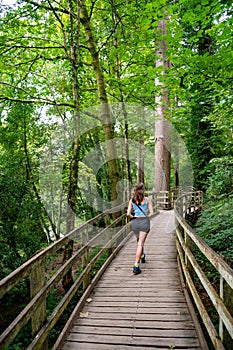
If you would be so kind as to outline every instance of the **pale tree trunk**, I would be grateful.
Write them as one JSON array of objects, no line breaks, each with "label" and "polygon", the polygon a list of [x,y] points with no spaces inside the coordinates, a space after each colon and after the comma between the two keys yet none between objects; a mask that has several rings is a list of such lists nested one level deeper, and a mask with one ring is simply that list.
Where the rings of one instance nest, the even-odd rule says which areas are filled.
[{"label": "pale tree trunk", "polygon": [[106,152],[107,159],[108,165],[108,170],[111,192],[111,200],[115,200],[117,197],[117,184],[119,177],[117,158],[116,149],[114,138],[114,123],[111,118],[111,114],[107,96],[105,84],[104,77],[100,63],[99,55],[96,47],[94,39],[90,22],[90,18],[87,11],[86,5],[84,0],[80,1],[81,11],[81,21],[84,27],[88,47],[92,60],[92,64],[93,68],[96,78],[98,89],[98,94],[100,102],[101,108],[101,113],[100,118],[104,132],[105,138],[105,142],[107,143]]},{"label": "pale tree trunk", "polygon": [[[168,104],[168,98],[166,88],[164,82],[160,82],[158,78],[155,79],[155,85],[160,88],[158,94],[155,99],[156,105],[155,137],[155,191],[170,191],[170,162],[171,158],[170,149],[170,125],[165,118]],[[165,41],[161,40],[158,45],[156,52],[156,67],[162,67],[162,75],[165,76],[165,71],[169,66],[168,62],[165,57],[165,53],[167,49],[167,45]],[[166,30],[165,25],[166,24],[165,20],[161,20],[158,25],[158,29],[164,35]]]},{"label": "pale tree trunk", "polygon": [[140,183],[144,183],[144,149],[144,140],[143,135],[141,130],[139,137],[138,150],[138,178],[137,182]]},{"label": "pale tree trunk", "polygon": [[[175,159],[174,174],[175,179],[174,184],[175,188],[178,188],[179,186],[179,146],[180,145],[176,144],[174,146],[174,155]],[[178,143],[178,140],[177,141]]]}]

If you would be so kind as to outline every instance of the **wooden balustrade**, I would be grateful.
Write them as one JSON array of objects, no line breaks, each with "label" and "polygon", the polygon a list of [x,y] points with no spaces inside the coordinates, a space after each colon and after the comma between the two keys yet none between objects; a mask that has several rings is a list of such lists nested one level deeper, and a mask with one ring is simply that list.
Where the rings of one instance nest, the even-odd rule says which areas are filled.
[{"label": "wooden balustrade", "polygon": [[[232,303],[228,302],[233,299],[233,269],[225,262],[223,258],[213,251],[199,236],[190,226],[186,221],[191,221],[192,217],[197,215],[202,206],[202,193],[198,191],[184,194],[179,197],[175,203],[175,207],[177,246],[179,261],[186,287],[191,295],[193,301],[213,344],[215,349],[228,350],[233,349],[233,330]],[[195,258],[194,247],[200,251],[216,270],[220,276],[220,291],[217,292],[207,277],[208,271],[203,271]],[[219,334],[217,331],[196,288],[197,280],[203,287],[217,312],[219,319]],[[227,299],[224,298],[226,294]]]},{"label": "wooden balustrade", "polygon": [[[116,248],[129,233],[129,225],[125,225],[126,219],[125,214],[126,202],[118,207],[100,214],[96,217],[84,223],[65,236],[34,256],[17,269],[0,281],[0,298],[4,297],[9,291],[29,276],[31,301],[26,306],[0,336],[0,349],[6,349],[8,345],[12,342],[23,327],[30,319],[32,326],[32,343],[26,349],[47,349],[47,338],[49,333],[60,317],[73,297],[81,286],[86,288],[90,281],[90,274],[93,267],[103,254],[108,253]],[[69,290],[65,292],[63,297],[59,304],[48,318],[46,314],[46,305],[49,294],[59,285],[62,286],[61,282],[68,271],[72,271],[73,280],[74,282]],[[52,276],[48,276],[48,268],[59,254],[62,260],[64,249],[73,241],[74,247],[72,254],[67,260],[62,262],[61,266],[57,268]],[[112,211],[122,213],[115,221],[113,218]],[[106,219],[107,224],[103,226],[102,221]],[[80,270],[79,275],[76,277],[77,270]],[[90,258],[91,254],[95,255]]]},{"label": "wooden balustrade", "polygon": [[[72,300],[82,287],[82,293],[85,289],[94,287],[98,280],[93,278],[93,270],[100,258],[105,257],[106,261],[105,264],[106,268],[110,262],[121,248],[126,240],[130,238],[130,223],[127,223],[126,216],[126,212],[127,202],[119,206],[106,211],[84,223],[42,251],[36,254],[17,269],[0,281],[0,298],[4,297],[17,285],[29,277],[30,285],[30,301],[8,326],[0,336],[0,349],[5,350],[13,341],[24,326],[30,321],[32,328],[32,342],[27,346],[27,350],[33,349],[44,350],[48,349],[48,337],[50,332],[54,327],[61,316],[66,310]],[[71,271],[73,284],[68,289],[63,292],[63,297],[48,317],[46,307],[49,295],[57,288],[62,288],[62,281],[69,271]],[[63,255],[65,248],[72,242],[73,247],[72,252],[67,259],[63,259]],[[56,265],[55,259],[59,257],[61,262],[52,275],[48,272],[49,268],[52,264]],[[155,211],[157,213],[156,194],[151,194]]]}]

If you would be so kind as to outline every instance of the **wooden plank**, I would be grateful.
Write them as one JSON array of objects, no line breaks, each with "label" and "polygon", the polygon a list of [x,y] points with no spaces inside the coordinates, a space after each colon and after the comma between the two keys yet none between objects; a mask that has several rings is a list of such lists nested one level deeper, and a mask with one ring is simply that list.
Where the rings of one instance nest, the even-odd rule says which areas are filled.
[{"label": "wooden plank", "polygon": [[[118,345],[108,344],[86,343],[67,341],[67,342],[62,349],[65,350],[132,350],[132,346],[130,345],[122,345],[124,344]],[[201,348],[186,347],[185,350],[201,350]],[[136,350],[145,350],[145,347],[137,346]],[[157,347],[156,346],[156,350],[164,350],[167,348],[161,347]],[[147,347],[147,349],[155,349],[154,347]],[[178,349],[177,347],[174,349]]]},{"label": "wooden plank", "polygon": [[[149,281],[141,282],[141,283],[134,280],[129,281],[127,282],[123,280],[121,281],[122,285],[122,289],[143,287],[144,289],[153,288],[158,285],[163,289],[163,286],[167,287],[167,286],[171,285],[178,290],[180,285],[179,284],[178,275],[177,277],[173,279],[168,276],[165,278],[162,276],[158,276],[157,280],[153,282]],[[115,278],[108,283],[108,288],[114,288],[118,286],[119,281],[120,280]],[[102,281],[99,286],[99,287],[103,288],[107,288],[105,283],[101,283],[104,281]],[[129,284],[129,287],[125,286],[126,282],[128,286]]]},{"label": "wooden plank", "polygon": [[[101,334],[92,334],[88,338],[88,343],[98,343],[111,344],[122,345],[120,344],[135,346],[143,346],[146,342],[146,346],[153,346],[155,347],[160,346],[170,348],[173,344],[175,348],[180,347],[185,347],[188,340],[189,346],[195,347],[199,347],[198,340],[195,338],[175,338],[169,337],[171,338],[151,337],[140,337],[132,335],[126,336],[120,334],[116,336]],[[73,333],[69,335],[68,340],[71,341],[86,342],[87,338],[87,334],[77,333]]]},{"label": "wooden plank", "polygon": [[130,285],[145,286],[152,286],[157,282],[176,282],[180,287],[179,279],[179,275],[175,272],[174,274],[164,273],[164,270],[162,271],[159,270],[158,273],[156,271],[156,277],[158,277],[154,280],[146,279],[146,278],[139,280],[140,279],[131,278],[127,277],[123,277],[123,275],[120,279],[118,276],[111,276],[111,279],[107,278],[107,273],[104,278],[100,281],[99,286],[104,287],[107,285],[110,287],[116,285],[114,286],[119,286],[119,282],[121,282],[121,286],[124,287],[126,283]]},{"label": "wooden plank", "polygon": [[[112,299],[111,301],[106,301],[105,299],[101,298],[96,300],[93,302],[94,307],[116,307],[114,306],[122,307],[126,307],[124,306],[131,307],[137,307],[138,305],[138,301],[134,301],[130,300],[125,301],[120,298],[119,300]],[[146,308],[175,308],[179,309],[179,308],[183,309],[183,307],[187,305],[186,304],[184,300],[178,303],[174,302],[147,302],[143,301],[143,307]]]},{"label": "wooden plank", "polygon": [[[91,308],[91,313],[89,313],[90,317],[92,316],[92,313],[102,314],[103,313],[107,314],[108,313],[112,314],[113,313],[126,314],[135,314],[136,312],[140,314],[152,314],[181,315],[179,314],[185,315],[189,315],[189,313],[187,309],[185,307],[185,309],[174,307],[173,308],[169,307],[164,308],[160,307],[152,307],[152,306],[145,308],[147,307],[135,305],[134,308],[131,304],[126,306],[103,306],[99,307],[93,306]],[[87,305],[83,310],[84,313],[89,311],[89,309]]]},{"label": "wooden plank", "polygon": [[[133,329],[129,327],[121,328],[123,327],[110,327],[108,326],[102,327],[98,325],[96,326],[90,326],[86,325],[88,326],[82,326],[81,331],[84,334],[96,334],[117,335],[120,333],[123,335],[134,335],[142,337],[144,336],[156,337],[173,338],[177,338],[181,337],[186,338],[197,338],[196,334],[194,330],[186,329],[172,329],[174,330],[167,329],[163,329],[162,333],[161,330],[137,328],[133,328]],[[76,326],[74,326],[73,331],[73,333],[80,333],[80,327]]]},{"label": "wooden plank", "polygon": [[[178,301],[183,299],[183,296],[180,291],[176,291],[168,289],[164,289],[160,291],[153,290],[143,291],[141,292],[141,296],[149,298],[156,298],[154,299],[161,298],[161,299],[165,298],[167,299],[172,298]],[[103,296],[104,298],[106,294],[109,297],[117,297],[119,296],[124,297],[128,297],[130,301],[131,299],[132,301],[132,295],[130,298],[130,293],[133,293],[134,291],[133,289],[127,290],[128,289],[122,290],[115,290],[111,288],[107,288],[104,290],[100,290],[102,291],[98,292],[98,296]]]},{"label": "wooden plank", "polygon": [[[136,320],[130,319],[132,320],[118,319],[112,319],[109,323],[109,319],[99,319],[98,321],[98,326],[109,327],[110,325],[113,327],[117,327],[124,328],[124,327],[152,329],[168,330],[179,329],[185,330],[189,329],[190,330],[194,330],[194,325],[192,321],[180,322],[172,321],[166,320],[168,321],[150,320],[150,322],[146,321],[148,320]],[[96,326],[97,324],[97,323],[96,319],[86,318],[80,318],[75,321],[74,326],[78,326],[89,325]]]},{"label": "wooden plank", "polygon": [[[176,303],[176,302],[183,303],[181,302],[185,303],[185,308],[186,306],[186,304],[183,297],[182,296],[178,297],[178,296],[165,295],[161,294],[162,295],[158,295],[154,298],[148,297],[143,296],[144,302],[150,302],[150,301],[162,303],[167,303],[171,302]],[[123,296],[122,294],[121,298],[118,294],[118,296],[107,296],[105,297],[103,293],[101,297],[98,296],[98,300],[102,300],[107,302],[111,302],[111,301],[115,302],[120,301],[118,302],[124,301],[125,303],[127,302],[131,302],[133,298],[128,295]],[[141,299],[139,298],[134,298],[135,301],[139,301]]]},{"label": "wooden plank", "polygon": [[178,313],[174,315],[172,314],[161,314],[157,313],[153,314],[147,313],[126,313],[122,312],[117,313],[113,313],[109,315],[108,313],[95,313],[91,311],[88,311],[88,317],[89,317],[98,321],[100,319],[106,319],[110,320],[111,323],[113,319],[126,320],[147,320],[148,322],[152,320],[163,321],[167,321],[167,320],[176,322],[183,321],[190,321],[192,320],[190,315],[186,313],[187,314],[182,314]]},{"label": "wooden plank", "polygon": [[[130,293],[135,292],[135,290],[134,286],[124,286],[122,283],[122,286],[113,286],[115,287],[107,286],[103,286],[97,292],[95,288],[95,293],[99,295],[103,294],[102,293],[106,294],[109,293],[107,294],[115,293],[113,294],[123,295],[120,293]],[[158,291],[155,287],[155,281],[154,283],[148,286],[144,286],[143,284],[137,288],[138,293],[139,292],[153,294],[163,294],[166,292],[166,288],[163,288],[163,284],[158,283],[161,288]],[[179,287],[177,288],[172,289],[174,290],[168,290],[168,295],[183,295],[183,294]]]}]

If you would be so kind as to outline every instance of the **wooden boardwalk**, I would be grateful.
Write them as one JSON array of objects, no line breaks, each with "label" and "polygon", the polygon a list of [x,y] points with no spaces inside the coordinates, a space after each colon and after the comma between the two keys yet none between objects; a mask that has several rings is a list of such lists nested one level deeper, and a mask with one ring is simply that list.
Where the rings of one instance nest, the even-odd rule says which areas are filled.
[{"label": "wooden boardwalk", "polygon": [[195,318],[192,317],[181,286],[178,270],[174,231],[174,216],[173,211],[162,211],[151,220],[151,231],[148,236],[145,248],[147,259],[146,263],[140,265],[142,273],[136,276],[132,274],[132,267],[135,259],[136,243],[135,237],[131,238],[113,261],[102,277],[91,296],[86,302],[82,311],[78,314],[65,342],[62,347],[63,350],[73,350],[77,349],[86,350],[118,350],[134,349],[138,350],[147,349],[170,349],[201,350],[206,349],[200,340],[200,333],[196,324]]}]

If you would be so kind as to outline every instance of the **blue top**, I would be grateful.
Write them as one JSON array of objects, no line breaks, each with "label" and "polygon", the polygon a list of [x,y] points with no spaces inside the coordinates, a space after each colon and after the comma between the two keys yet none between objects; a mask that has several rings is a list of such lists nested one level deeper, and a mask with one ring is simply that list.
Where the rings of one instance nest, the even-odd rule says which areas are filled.
[{"label": "blue top", "polygon": [[145,199],[144,203],[139,205],[139,207],[141,207],[144,212],[144,213],[141,211],[135,203],[133,203],[134,215],[134,216],[138,217],[143,216],[143,217],[147,216],[144,214],[147,214],[148,208],[148,197],[145,197]]}]

